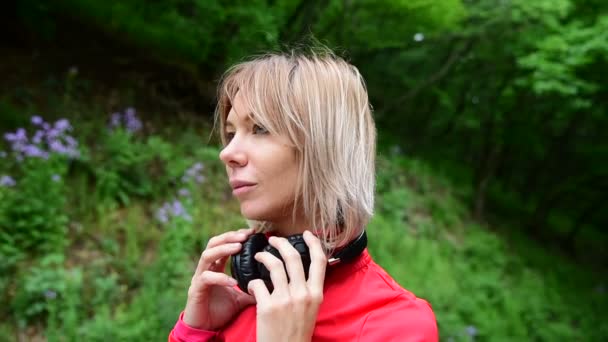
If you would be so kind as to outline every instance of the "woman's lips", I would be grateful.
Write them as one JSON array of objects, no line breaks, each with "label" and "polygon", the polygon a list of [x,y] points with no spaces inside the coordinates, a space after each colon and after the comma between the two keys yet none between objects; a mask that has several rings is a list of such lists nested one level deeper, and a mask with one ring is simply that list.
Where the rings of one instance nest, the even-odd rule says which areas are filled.
[{"label": "woman's lips", "polygon": [[232,193],[236,196],[241,195],[250,191],[254,189],[253,188],[257,185],[242,185],[244,186],[239,186],[234,188]]}]

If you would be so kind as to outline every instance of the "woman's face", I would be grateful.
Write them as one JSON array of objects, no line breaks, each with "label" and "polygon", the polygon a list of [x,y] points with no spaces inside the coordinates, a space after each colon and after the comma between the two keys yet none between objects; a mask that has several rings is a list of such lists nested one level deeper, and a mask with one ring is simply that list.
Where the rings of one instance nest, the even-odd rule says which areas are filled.
[{"label": "woman's face", "polygon": [[285,138],[273,135],[250,119],[250,110],[246,105],[241,96],[237,93],[226,121],[224,134],[228,143],[220,153],[220,158],[226,166],[227,174],[235,197],[239,200],[241,213],[246,219],[271,222],[276,230],[289,234],[295,229],[292,222],[292,211],[297,182],[298,167],[294,148],[287,145]]}]

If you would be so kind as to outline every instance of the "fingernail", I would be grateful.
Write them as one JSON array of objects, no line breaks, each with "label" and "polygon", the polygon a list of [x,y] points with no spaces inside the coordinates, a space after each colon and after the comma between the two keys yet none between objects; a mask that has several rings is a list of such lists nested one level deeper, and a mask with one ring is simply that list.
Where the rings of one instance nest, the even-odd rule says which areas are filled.
[{"label": "fingernail", "polygon": [[234,286],[238,284],[238,283],[235,279],[231,278],[229,280],[229,284],[230,286]]}]

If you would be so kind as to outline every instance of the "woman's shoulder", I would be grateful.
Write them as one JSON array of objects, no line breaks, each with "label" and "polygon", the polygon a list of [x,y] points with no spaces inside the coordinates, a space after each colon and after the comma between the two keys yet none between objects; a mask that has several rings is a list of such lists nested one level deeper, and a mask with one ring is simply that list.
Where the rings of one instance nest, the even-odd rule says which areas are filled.
[{"label": "woman's shoulder", "polygon": [[351,321],[358,331],[354,334],[359,337],[359,341],[437,341],[438,337],[436,320],[431,305],[425,299],[419,298],[413,293],[400,285],[379,265],[373,260],[366,250],[358,261],[339,276],[332,276],[327,284],[326,293],[321,314],[324,319],[331,319],[342,312],[341,322]]},{"label": "woman's shoulder", "polygon": [[388,303],[369,312],[364,319],[359,336],[359,341],[423,341],[433,342],[438,341],[438,330],[435,316],[429,303],[423,299],[417,298],[412,294],[405,293],[396,297]]},{"label": "woman's shoulder", "polygon": [[367,314],[361,329],[360,341],[384,340],[415,341],[438,341],[438,335],[436,319],[430,303],[426,300],[418,297],[395,281],[381,266],[371,261],[366,272],[366,280],[364,286],[368,288],[369,298],[377,303]]},{"label": "woman's shoulder", "polygon": [[[321,306],[317,324],[317,340],[351,340],[363,342],[370,341],[437,341],[437,327],[433,310],[427,301],[418,297],[395,281],[384,269],[373,261],[366,250],[359,260],[338,272],[333,272],[326,281],[324,301]],[[319,336],[328,337],[324,339]]]}]

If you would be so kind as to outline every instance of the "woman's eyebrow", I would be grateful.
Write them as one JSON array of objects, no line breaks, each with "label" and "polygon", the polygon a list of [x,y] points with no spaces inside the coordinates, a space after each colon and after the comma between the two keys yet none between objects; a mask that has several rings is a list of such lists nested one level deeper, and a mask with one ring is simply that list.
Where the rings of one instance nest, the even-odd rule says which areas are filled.
[{"label": "woman's eyebrow", "polygon": [[[243,121],[248,122],[253,122],[255,118],[254,119],[254,114],[250,112],[246,113],[245,112],[245,117],[243,120]],[[228,127],[228,126],[233,127],[235,126],[233,122],[227,118],[226,119],[225,126]]]}]

